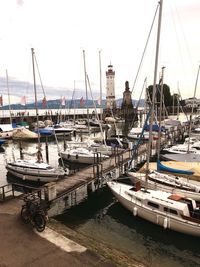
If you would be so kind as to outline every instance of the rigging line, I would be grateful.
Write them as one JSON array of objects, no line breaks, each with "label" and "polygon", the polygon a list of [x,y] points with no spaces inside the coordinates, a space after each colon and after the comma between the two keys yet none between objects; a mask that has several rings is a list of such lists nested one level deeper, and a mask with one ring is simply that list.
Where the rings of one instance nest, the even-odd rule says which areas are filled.
[{"label": "rigging line", "polygon": [[75,80],[74,82],[74,86],[72,94],[72,97],[68,106],[68,116],[70,113],[70,106],[72,109],[72,103],[73,105],[74,110],[75,108],[75,98],[74,100],[76,86],[75,85]]},{"label": "rigging line", "polygon": [[[185,112],[181,104],[180,107],[183,114],[184,112],[184,116],[185,115],[187,120],[189,120],[187,113]],[[180,96],[180,100],[183,101],[180,91],[180,88],[179,87],[177,88],[178,92],[179,96]],[[180,102],[180,101],[179,100],[179,102]]]},{"label": "rigging line", "polygon": [[[115,120],[112,122],[114,122],[115,132],[118,137],[117,136],[117,140],[120,146],[123,147],[123,145],[121,141],[120,140],[119,131],[117,131],[117,128]],[[110,109],[112,117],[115,119],[114,116],[113,112],[112,107]]]},{"label": "rigging line", "polygon": [[43,85],[40,73],[37,61],[36,56],[35,54],[34,56],[36,65],[39,77],[42,89],[45,99],[46,97],[46,96]]},{"label": "rigging line", "polygon": [[156,16],[159,6],[159,4],[158,4],[154,15],[152,23],[150,29],[144,49],[142,54],[142,58],[141,58],[137,73],[135,78],[131,93],[132,93],[135,87],[136,82],[138,78],[139,74],[143,61],[147,47],[150,37],[152,31]]},{"label": "rigging line", "polygon": [[[34,57],[36,65],[39,78],[40,82],[44,97],[46,99],[46,95],[43,84],[41,76],[39,69],[39,68],[38,64],[37,59],[35,54]],[[48,103],[46,100],[46,105],[47,109],[49,108]],[[52,122],[52,117],[50,113],[50,118]]]},{"label": "rigging line", "polygon": [[[42,89],[45,99],[46,99],[46,95],[44,89],[41,77],[38,65],[35,53],[34,52],[34,57],[38,73]],[[53,129],[53,131],[57,147],[59,153],[60,149],[58,143],[57,135],[56,134],[55,129]],[[61,159],[61,163],[64,169],[65,169],[65,167],[62,157],[60,157]],[[52,122],[52,117],[50,112],[50,118]],[[48,105],[47,103],[47,107],[48,109]]]},{"label": "rigging line", "polygon": [[187,153],[189,153],[190,144],[191,132],[193,124],[192,118],[194,111],[194,107],[196,95],[196,92],[198,83],[200,68],[200,64],[198,67],[197,75],[195,83],[194,95],[193,96],[192,109],[190,117],[189,128],[189,136],[188,149]]},{"label": "rigging line", "polygon": [[[176,5],[174,9],[175,10],[178,20],[182,34],[182,38],[184,39],[184,42],[181,42],[181,44],[185,43],[185,48],[188,54],[188,57],[190,61],[191,67],[194,68],[194,67],[192,63],[192,58],[189,48],[188,44],[183,28],[182,21],[180,17],[180,13],[179,13]],[[180,42],[179,43],[178,37],[177,30],[174,17],[173,15],[172,6],[171,8],[172,18],[176,34],[178,45],[178,51],[180,52],[181,60],[184,67],[183,60],[184,57],[182,57]],[[185,73],[185,70],[184,71]]]},{"label": "rigging line", "polygon": [[88,96],[87,81],[87,76],[86,63],[85,54],[85,50],[81,51],[83,52],[83,57],[84,71],[85,85],[86,97],[87,113],[88,128],[89,136],[90,134],[89,119],[89,115],[88,100]]},{"label": "rigging line", "polygon": [[143,92],[147,81],[147,77],[145,77],[145,78],[141,92],[139,98],[139,102],[138,100],[137,104],[134,116],[133,118],[131,127],[135,126],[134,125],[135,120],[137,115],[139,106]]},{"label": "rigging line", "polygon": [[[94,100],[91,88],[89,79],[88,74],[86,76],[88,84],[90,91],[90,92],[92,99],[95,110],[96,116],[99,124],[102,137],[102,141],[103,139],[105,146],[106,144],[105,139],[103,133],[102,124],[100,122],[99,116],[97,112],[96,105],[94,101]],[[88,123],[89,125],[89,120]]]},{"label": "rigging line", "polygon": [[[34,57],[36,65],[39,78],[40,82],[44,97],[46,99],[46,96],[44,88],[42,81],[41,76],[39,69],[38,63],[37,60],[36,56],[34,53]],[[46,106],[48,110],[49,106],[48,108],[48,103],[46,100]],[[52,122],[52,116],[50,112],[50,118]]]}]

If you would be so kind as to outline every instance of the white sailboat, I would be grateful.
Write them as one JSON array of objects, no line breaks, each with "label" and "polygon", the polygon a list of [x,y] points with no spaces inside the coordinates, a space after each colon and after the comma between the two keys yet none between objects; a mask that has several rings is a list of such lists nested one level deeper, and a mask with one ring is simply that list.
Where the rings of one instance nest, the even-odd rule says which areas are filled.
[{"label": "white sailboat", "polygon": [[92,164],[96,163],[105,159],[109,158],[109,156],[101,154],[101,153],[91,151],[86,148],[84,148],[78,147],[80,148],[71,149],[67,149],[63,152],[60,152],[60,154],[61,158],[74,163]]},{"label": "white sailboat", "polygon": [[[37,158],[34,160],[29,160],[19,159],[12,161],[6,163],[6,168],[8,172],[9,173],[20,179],[25,180],[37,181],[44,182],[49,182],[57,180],[65,177],[67,175],[66,174],[63,168],[55,168],[48,164],[43,162],[41,148],[40,140],[40,136],[38,133],[38,145]],[[32,54],[33,74],[34,82],[35,104],[36,108],[36,112],[37,124],[38,122],[38,117],[37,98],[36,89],[35,70],[34,63],[35,57],[34,50],[35,49],[31,48]],[[39,127],[36,128],[39,129]]]},{"label": "white sailboat", "polygon": [[[95,163],[110,157],[107,155],[112,155],[112,147],[108,147],[105,143],[104,141],[104,144],[98,144],[91,140],[90,139],[90,130],[91,130],[89,122],[89,114],[88,105],[87,107],[87,125],[81,125],[85,127],[81,129],[85,129],[88,134],[89,132],[89,139],[85,141],[81,142],[73,141],[69,141],[67,144],[68,148],[66,150],[59,153],[59,156],[64,159],[74,163],[94,164]],[[85,78],[86,98],[86,102],[87,104],[88,94],[87,85],[89,85],[90,92],[93,99],[92,92],[90,85],[88,76],[86,70],[85,56],[85,52],[83,49],[84,69]],[[96,106],[93,100],[93,102],[98,122],[99,122],[100,130],[101,130],[102,138],[103,140],[103,132],[101,123],[100,123],[96,109]]]},{"label": "white sailboat", "polygon": [[150,140],[148,145],[147,158],[145,178],[145,188],[141,188],[140,183],[136,183],[136,186],[128,185],[122,183],[112,182],[112,181],[107,183],[109,188],[120,203],[126,208],[133,213],[134,216],[138,216],[146,220],[163,227],[182,233],[196,236],[200,236],[200,211],[198,206],[195,200],[190,198],[186,198],[179,195],[163,191],[155,190],[148,189],[148,177],[150,157],[152,138],[152,132],[154,105],[155,101],[156,83],[157,69],[158,57],[161,21],[162,7],[163,0],[159,1],[159,19],[158,28],[156,56],[154,74],[154,78],[152,99],[152,103],[150,121]]},{"label": "white sailboat", "polygon": [[[177,194],[183,197],[187,197],[195,199],[196,201],[200,201],[200,182],[189,180],[187,178],[179,177],[170,174],[160,173],[156,171],[153,170],[149,172],[148,177],[148,188],[155,190],[166,191],[164,192],[169,192],[172,194]],[[145,187],[146,179],[146,174],[142,173],[134,172],[128,172],[129,177],[133,184],[137,183],[139,181],[141,185],[141,186]]]},{"label": "white sailboat", "polygon": [[107,182],[108,186],[111,190],[114,195],[120,203],[134,215],[149,221],[162,227],[165,229],[170,229],[182,233],[194,236],[200,237],[200,210],[197,205],[196,201],[190,198],[186,198],[166,192],[155,190],[136,188],[132,186],[120,183],[112,182]]},{"label": "white sailboat", "polygon": [[168,148],[164,148],[162,151],[162,153],[173,154],[200,154],[200,150],[199,150],[195,147],[194,146],[190,146],[189,151],[188,150],[188,145],[186,144],[178,144],[180,145],[175,145]]}]

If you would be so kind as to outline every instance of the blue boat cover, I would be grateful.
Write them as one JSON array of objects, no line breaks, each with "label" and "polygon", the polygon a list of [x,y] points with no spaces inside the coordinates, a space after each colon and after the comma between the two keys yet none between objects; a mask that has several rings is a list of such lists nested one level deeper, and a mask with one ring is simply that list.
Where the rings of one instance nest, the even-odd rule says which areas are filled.
[{"label": "blue boat cover", "polygon": [[[153,124],[152,127],[152,131],[154,131],[158,132],[159,130],[159,125],[157,124]],[[147,131],[151,130],[150,129],[150,125],[149,124],[145,124],[144,126],[144,130]],[[165,132],[165,127],[163,126],[161,126],[161,131],[164,132]]]},{"label": "blue boat cover", "polygon": [[6,141],[5,139],[1,138],[0,139],[0,146],[4,144]]},{"label": "blue boat cover", "polygon": [[174,168],[168,167],[164,165],[159,161],[161,160],[157,160],[157,169],[158,171],[162,171],[174,173],[181,174],[189,175],[193,175],[194,173],[193,171],[187,170],[176,169]]}]

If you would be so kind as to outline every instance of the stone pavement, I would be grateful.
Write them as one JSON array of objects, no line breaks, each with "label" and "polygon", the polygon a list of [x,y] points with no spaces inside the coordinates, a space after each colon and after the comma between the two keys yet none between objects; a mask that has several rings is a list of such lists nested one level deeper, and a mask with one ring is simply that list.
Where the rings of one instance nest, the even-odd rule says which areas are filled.
[{"label": "stone pavement", "polygon": [[13,199],[0,204],[0,267],[47,267],[45,266],[52,267],[88,267],[92,266],[101,267],[112,267],[117,266],[110,262],[103,257],[80,245],[64,237],[48,228],[43,233],[39,234],[34,231],[31,225],[25,225],[21,220],[20,213],[22,202],[18,199]]}]

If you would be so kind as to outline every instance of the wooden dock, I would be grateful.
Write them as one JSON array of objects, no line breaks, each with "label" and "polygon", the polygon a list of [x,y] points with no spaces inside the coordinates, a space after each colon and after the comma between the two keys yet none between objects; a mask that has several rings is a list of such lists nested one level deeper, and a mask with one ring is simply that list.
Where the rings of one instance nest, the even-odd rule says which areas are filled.
[{"label": "wooden dock", "polygon": [[128,168],[128,163],[131,158],[131,150],[124,150],[110,157],[110,158],[88,167],[81,170],[71,175],[64,179],[51,183],[46,184],[45,187],[46,191],[45,195],[47,200],[49,204],[49,216],[54,216],[62,213],[73,206],[78,204],[88,197],[89,194],[96,191],[104,186],[105,186],[106,182],[112,179],[117,179],[120,175],[124,174],[126,168]]}]

